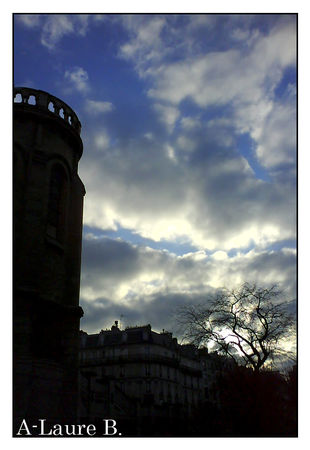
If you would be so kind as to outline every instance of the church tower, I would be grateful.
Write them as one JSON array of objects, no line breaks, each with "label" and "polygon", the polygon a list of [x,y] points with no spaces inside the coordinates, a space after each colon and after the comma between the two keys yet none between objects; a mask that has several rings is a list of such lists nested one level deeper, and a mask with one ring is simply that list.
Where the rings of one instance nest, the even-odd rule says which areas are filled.
[{"label": "church tower", "polygon": [[85,193],[84,186],[78,175],[78,164],[84,149],[80,135],[81,125],[75,113],[66,103],[44,91],[22,87],[14,88],[13,203],[13,366],[14,427],[15,433],[24,418],[29,423],[37,423],[38,419],[46,419],[47,424],[61,423],[74,424],[77,420],[79,323],[83,312],[79,303],[83,201]]}]

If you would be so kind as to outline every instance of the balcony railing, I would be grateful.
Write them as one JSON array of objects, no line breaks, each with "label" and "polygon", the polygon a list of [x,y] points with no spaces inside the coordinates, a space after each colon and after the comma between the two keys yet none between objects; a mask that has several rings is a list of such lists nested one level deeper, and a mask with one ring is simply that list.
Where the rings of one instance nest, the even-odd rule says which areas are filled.
[{"label": "balcony railing", "polygon": [[58,117],[73,128],[80,135],[81,128],[81,124],[77,116],[73,110],[64,102],[56,97],[44,91],[34,89],[26,87],[14,87],[14,104],[20,104],[27,105],[35,109],[48,112]]}]

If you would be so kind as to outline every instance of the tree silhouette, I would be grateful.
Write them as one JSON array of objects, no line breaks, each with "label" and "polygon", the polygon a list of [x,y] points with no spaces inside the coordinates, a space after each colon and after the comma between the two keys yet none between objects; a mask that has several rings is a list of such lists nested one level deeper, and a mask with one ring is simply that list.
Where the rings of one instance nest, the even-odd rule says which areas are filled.
[{"label": "tree silhouette", "polygon": [[275,286],[268,288],[258,287],[254,284],[245,283],[238,288],[231,290],[223,289],[214,297],[208,299],[204,305],[191,305],[180,308],[177,315],[177,319],[183,329],[184,338],[195,345],[200,346],[212,342],[216,350],[231,357],[237,363],[252,368],[256,373],[273,358],[285,355],[289,357],[291,353],[283,349],[282,345],[285,340],[292,337],[294,330],[294,317],[288,313],[287,307],[288,303],[281,301],[282,292]]}]

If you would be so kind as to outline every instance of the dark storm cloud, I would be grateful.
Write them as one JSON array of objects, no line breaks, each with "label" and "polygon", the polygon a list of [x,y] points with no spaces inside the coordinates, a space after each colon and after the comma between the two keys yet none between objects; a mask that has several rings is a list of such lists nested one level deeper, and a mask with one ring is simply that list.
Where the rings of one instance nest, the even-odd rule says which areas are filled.
[{"label": "dark storm cloud", "polygon": [[251,261],[247,267],[247,275],[253,280],[257,280],[259,279],[264,280],[270,284],[279,284],[282,288],[284,297],[287,300],[293,300],[296,295],[296,253],[290,249],[285,249],[281,251],[267,252],[257,255],[256,258]]},{"label": "dark storm cloud", "polygon": [[240,254],[231,258],[217,259],[217,254],[208,257],[200,252],[192,253],[181,257],[141,246],[134,246],[125,242],[103,238],[90,238],[84,240],[82,288],[81,303],[85,313],[82,323],[82,328],[93,331],[110,326],[122,316],[122,320],[125,325],[134,325],[147,322],[157,329],[167,328],[176,332],[177,328],[174,319],[174,315],[178,307],[184,304],[201,303],[219,287],[236,287],[237,279],[239,284],[245,281],[254,282],[261,286],[269,286],[277,283],[284,292],[284,300],[294,300],[296,287],[295,272],[296,254],[290,249],[257,253],[253,250],[245,254]]},{"label": "dark storm cloud", "polygon": [[126,279],[134,276],[146,268],[150,270],[161,266],[168,263],[169,257],[167,253],[132,245],[128,242],[123,241],[119,239],[112,239],[104,237],[102,238],[87,238],[83,240],[83,253],[82,262],[83,272],[93,276],[101,276],[110,279]]},{"label": "dark storm cloud", "polygon": [[92,332],[97,332],[101,329],[110,328],[116,320],[120,321],[122,315],[125,319],[126,317],[127,324],[141,324],[141,313],[137,310],[116,303],[112,300],[101,297],[91,302],[85,301],[82,297],[80,300],[80,304],[84,311],[84,316],[81,320],[81,329],[91,333]]},{"label": "dark storm cloud", "polygon": [[[176,319],[178,308],[186,304],[200,304],[206,300],[206,295],[184,294],[165,294],[163,293],[146,300],[140,299],[135,302],[135,307],[127,306],[123,304],[118,304],[111,300],[103,298],[99,298],[92,302],[87,302],[82,297],[80,302],[86,316],[81,321],[81,329],[89,330],[87,332],[97,332],[101,329],[109,328],[114,324],[115,320],[119,321],[123,327],[140,325],[151,324],[153,329],[160,331],[163,329],[178,334],[179,328]],[[215,292],[210,288],[210,296]]]},{"label": "dark storm cloud", "polygon": [[82,266],[84,271],[95,276],[99,276],[111,278],[119,278],[120,275],[125,278],[129,277],[138,271],[140,266],[139,255],[137,248],[124,241],[105,238],[101,239],[85,239],[83,242],[83,253]]}]

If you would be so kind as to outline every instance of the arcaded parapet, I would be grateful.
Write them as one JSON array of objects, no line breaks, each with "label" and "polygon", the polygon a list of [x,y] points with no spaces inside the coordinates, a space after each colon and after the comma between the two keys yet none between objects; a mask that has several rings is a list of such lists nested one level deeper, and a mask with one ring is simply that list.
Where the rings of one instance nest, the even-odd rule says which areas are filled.
[{"label": "arcaded parapet", "polygon": [[20,103],[23,105],[27,105],[42,112],[46,111],[53,114],[57,117],[61,118],[70,125],[80,134],[81,129],[81,125],[76,114],[66,103],[50,94],[44,91],[34,89],[26,87],[14,87],[14,103]]}]

